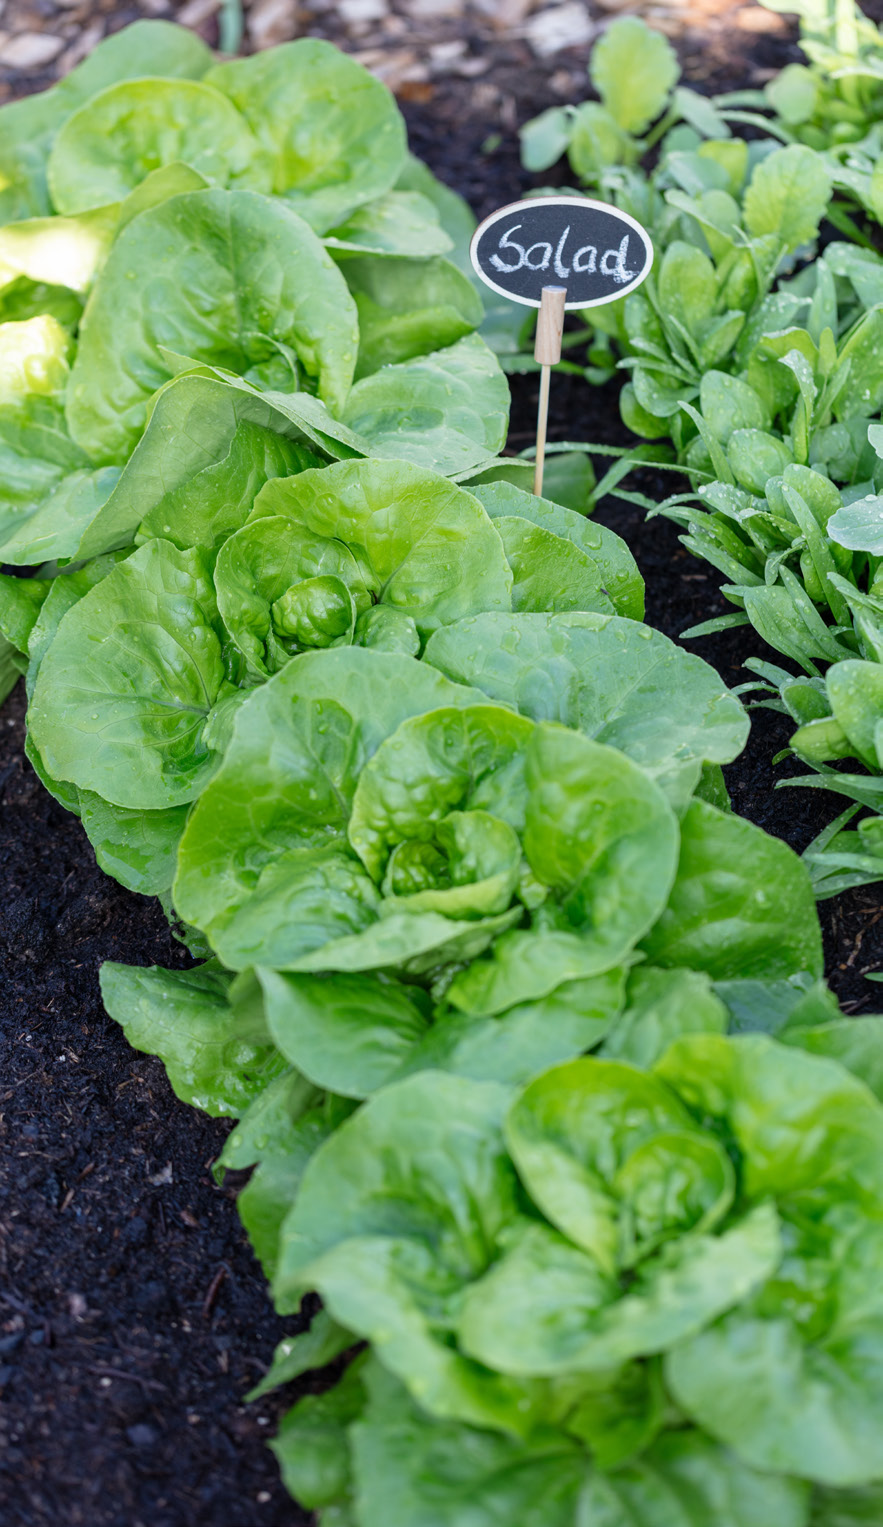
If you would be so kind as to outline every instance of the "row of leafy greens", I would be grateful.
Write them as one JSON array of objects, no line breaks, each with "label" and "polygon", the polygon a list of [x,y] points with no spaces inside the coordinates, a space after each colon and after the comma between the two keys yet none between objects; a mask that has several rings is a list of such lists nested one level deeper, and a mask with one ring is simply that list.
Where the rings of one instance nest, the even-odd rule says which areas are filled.
[{"label": "row of leafy greens", "polygon": [[[601,487],[614,487],[635,463],[659,456],[687,472],[693,488],[658,505],[631,495],[682,526],[684,545],[717,568],[736,613],[705,623],[688,636],[750,623],[770,646],[802,672],[752,661],[765,701],[797,723],[790,747],[817,772],[788,782],[835,790],[855,803],[806,851],[819,896],[882,877],[881,828],[883,602],[879,571],[883,546],[879,418],[883,401],[883,266],[874,246],[880,214],[882,43],[877,29],[849,4],[798,7],[809,65],[790,65],[761,92],[741,92],[707,101],[678,85],[678,65],[667,41],[632,17],[615,22],[594,49],[590,72],[601,101],[549,111],[523,129],[523,154],[529,168],[545,170],[564,152],[581,180],[645,222],[655,237],[657,268],[639,293],[591,315],[589,366],[566,365],[596,381],[626,370],[620,405],[625,424],[652,444],[617,460]],[[658,161],[648,174],[641,169],[641,156],[658,144]],[[740,123],[754,129],[751,142],[733,133]],[[878,813],[847,827],[862,806]],[[847,239],[829,240],[831,225]]]},{"label": "row of leafy greens", "polygon": [[[319,462],[377,457],[405,460],[457,479],[489,467],[505,442],[509,395],[494,354],[475,332],[485,319],[483,304],[463,269],[469,210],[408,153],[404,125],[391,93],[356,62],[321,40],[306,39],[252,58],[219,64],[195,35],[165,22],[143,22],[109,37],[58,86],[0,111],[0,559],[14,566],[57,568],[127,546],[153,501],[227,483],[248,492],[315,454]],[[7,666],[24,650],[5,600],[0,620]]]},{"label": "row of leafy greens", "polygon": [[[259,1393],[361,1347],[337,1385],[294,1406],[275,1443],[286,1484],[329,1527],[739,1527],[842,1527],[879,1516],[883,1471],[879,1458],[883,1077],[879,1019],[846,1020],[826,987],[811,876],[788,847],[731,814],[721,771],[744,747],[749,718],[712,668],[642,623],[644,584],[626,544],[583,513],[592,479],[585,457],[564,455],[535,498],[526,464],[503,458],[510,399],[499,359],[515,332],[465,274],[469,210],[411,157],[393,97],[355,61],[312,39],[220,64],[185,30],[154,21],[112,36],[53,90],[0,110],[0,587],[0,684],[26,673],[29,757],[49,790],[82,820],[100,865],[131,890],[158,897],[198,963],[185,970],[104,965],[103,998],[135,1047],[161,1056],[179,1098],[235,1121],[217,1170],[253,1168],[239,1211],[284,1312],[318,1289],[325,1307],[304,1335],[282,1345]],[[667,233],[668,202],[654,185],[641,215],[666,250],[642,322],[663,369],[634,365],[632,405],[667,425],[665,366],[687,366],[695,429],[674,443],[697,480],[720,475],[701,388],[736,382],[727,358],[779,282],[778,261],[814,235],[829,195],[826,178],[803,206],[799,155],[819,153],[812,114],[780,157],[730,142],[712,163],[732,177],[736,258]],[[837,271],[836,353],[861,392],[874,334],[858,339],[863,287]],[[617,57],[630,22],[610,28],[601,46],[621,83],[603,98],[627,160],[659,111],[635,112]],[[798,446],[777,466],[783,503],[819,501],[835,479]],[[792,442],[806,379],[792,365],[793,389],[767,387],[764,438]],[[700,99],[680,90],[671,108],[707,138]],[[655,43],[649,82],[667,98],[675,78]],[[829,366],[822,294],[806,330]],[[832,391],[830,428],[864,450]],[[742,394],[717,401],[731,423]]]},{"label": "row of leafy greens", "polygon": [[[876,1495],[872,1443],[829,1441],[830,1465],[801,1443],[809,1402],[772,1392],[762,1414],[797,1437],[790,1453],[759,1454],[758,1423],[746,1441],[721,1427],[741,1390],[686,1399],[669,1372],[682,1349],[708,1374],[700,1337],[725,1345],[764,1319],[762,1353],[776,1353],[783,1329],[800,1355],[809,1337],[791,1314],[791,1282],[817,1287],[853,1235],[873,1237],[868,1182],[853,1202],[841,1179],[841,1122],[855,1111],[883,1123],[879,1103],[844,1067],[879,1077],[878,1019],[844,1021],[819,980],[822,953],[809,876],[792,851],[726,811],[713,764],[734,755],[745,738],[745,713],[705,665],[633,620],[601,612],[486,611],[436,628],[418,656],[350,645],[298,654],[252,691],[238,710],[223,758],[186,816],[171,894],[177,913],[205,936],[214,957],[190,973],[105,965],[104,1000],[135,1046],[160,1054],[182,1099],[239,1118],[220,1167],[258,1166],[239,1206],[283,1311],[317,1287],[327,1307],[306,1336],[281,1347],[268,1386],[370,1341],[337,1389],[294,1406],[275,1444],[289,1488],[328,1520],[460,1523],[466,1499],[478,1522],[493,1522],[501,1497],[515,1520],[590,1521],[602,1509],[652,1524],[658,1470],[696,1522],[719,1500],[734,1520],[809,1521],[810,1502]],[[734,1163],[728,1112],[712,1127],[705,1095],[652,1077],[689,1044],[698,1046],[690,1076],[738,1092],[744,1075],[773,1114],[772,1137],[794,1130],[795,1177],[770,1141],[756,1167]],[[520,1096],[539,1099],[539,1141],[529,1113],[524,1159],[500,1130]],[[821,1128],[811,1162],[801,1160],[806,1117],[829,1087],[840,1101]],[[745,1027],[766,1028],[825,1057],[800,1062],[771,1040],[724,1038]],[[836,1227],[791,1244],[809,1204]],[[816,1323],[834,1351],[841,1334],[826,1298]],[[507,1353],[513,1316],[523,1334],[515,1366]],[[526,497],[508,485],[485,491],[513,506]],[[875,1416],[875,1394],[862,1388],[857,1411]],[[798,1118],[778,1095],[787,1076]],[[578,1137],[561,1139],[556,1107]]]}]

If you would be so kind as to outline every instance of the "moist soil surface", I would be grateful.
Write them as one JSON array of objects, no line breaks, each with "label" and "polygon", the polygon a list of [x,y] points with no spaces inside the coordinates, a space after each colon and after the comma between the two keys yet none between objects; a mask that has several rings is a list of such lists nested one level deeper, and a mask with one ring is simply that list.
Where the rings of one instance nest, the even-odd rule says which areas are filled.
[{"label": "moist soil surface", "polygon": [[[101,1006],[96,973],[103,959],[184,967],[190,959],[172,937],[157,904],[129,894],[100,872],[78,822],[47,796],[24,757],[24,696],[20,685],[0,712],[0,1520],[8,1527],[305,1527],[312,1519],[287,1499],[265,1440],[304,1384],[247,1407],[242,1398],[263,1371],[279,1338],[300,1328],[298,1319],[277,1320],[235,1212],[236,1181],[216,1185],[210,1170],[230,1127],[176,1101],[158,1061],[134,1052]],[[404,102],[414,149],[482,215],[528,188],[511,133],[490,154],[480,151],[493,125],[475,111],[468,80],[442,81],[430,103]],[[628,539],[647,584],[647,621],[671,636],[726,610],[715,573],[680,547],[677,527],[620,501],[606,500],[597,516]],[[800,849],[837,813],[838,801],[824,792],[773,788],[797,768],[770,762],[788,739],[789,723],[769,710],[756,710],[748,748],[726,774],[735,810]],[[862,973],[881,967],[883,903],[874,887],[820,904],[829,978],[847,1012],[871,1011],[875,992]],[[626,444],[614,388],[593,389],[577,378],[557,376],[552,387],[550,438]],[[545,73],[508,46],[491,72],[517,100],[519,122],[554,101]],[[786,39],[753,39],[754,59],[731,59],[726,79],[700,59],[687,59],[705,89],[745,85],[754,67],[775,68],[797,56]],[[738,630],[689,644],[732,685],[744,681],[747,656],[771,656],[752,631]],[[535,420],[537,377],[513,377],[512,445],[529,445]],[[671,491],[671,481],[647,472],[638,486],[656,499]]]}]

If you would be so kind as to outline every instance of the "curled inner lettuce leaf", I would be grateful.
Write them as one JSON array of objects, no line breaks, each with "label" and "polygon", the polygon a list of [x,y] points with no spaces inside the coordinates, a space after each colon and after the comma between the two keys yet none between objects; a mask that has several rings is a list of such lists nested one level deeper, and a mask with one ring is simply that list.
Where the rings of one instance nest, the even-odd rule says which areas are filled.
[{"label": "curled inner lettuce leaf", "polygon": [[308,226],[278,200],[244,191],[214,189],[177,195],[135,217],[119,236],[93,290],[84,315],[68,393],[68,421],[75,440],[97,463],[125,461],[144,431],[149,397],[170,378],[168,351],[225,368],[269,388],[314,392],[336,412],[344,406],[354,370],[358,340],[355,307],[337,268]]},{"label": "curled inner lettuce leaf", "polygon": [[122,562],[65,614],[39,669],[29,713],[29,731],[51,775],[97,793],[120,807],[155,809],[177,806],[196,797],[213,771],[218,759],[204,731],[212,708],[223,696],[222,632],[208,569],[199,551],[179,552],[169,543],[156,539]]},{"label": "curled inner lettuce leaf", "polygon": [[678,1039],[654,1066],[655,1074],[677,1091],[693,1114],[714,1120],[715,1126],[733,1137],[743,1159],[743,1191],[752,1200],[761,1201],[773,1194],[793,1204],[796,1212],[828,1197],[845,1205],[860,1205],[875,1221],[880,1219],[883,1202],[883,1160],[877,1146],[883,1124],[883,1109],[866,1086],[833,1061],[787,1048],[757,1034],[725,1039],[717,1035],[691,1035]]},{"label": "curled inner lettuce leaf", "polygon": [[[373,460],[338,464],[270,482],[258,495],[250,522],[223,546],[216,571],[219,605],[231,635],[255,672],[264,675],[281,667],[297,646],[326,645],[338,638],[373,645],[378,636],[367,616],[379,603],[409,620],[422,639],[438,626],[478,607],[509,608],[513,579],[499,537],[475,498],[446,480],[404,463]],[[327,640],[299,640],[296,625],[297,590],[303,581],[328,575],[343,581],[352,597],[356,626],[347,617]]]},{"label": "curled inner lettuce leaf", "polygon": [[123,81],[97,94],[71,116],[57,134],[48,163],[48,183],[53,202],[59,214],[74,214],[123,200],[150,173],[162,167],[182,163],[191,167],[210,183],[224,186],[248,183],[252,189],[269,190],[269,182],[259,185],[259,147],[244,119],[227,98],[206,84],[191,80],[143,79]]},{"label": "curled inner lettuce leaf", "polygon": [[[771,1471],[787,1521],[805,1523],[806,1490],[780,1476],[857,1486],[880,1477],[873,1441],[879,1406],[880,1304],[873,1275],[883,1235],[880,1104],[838,1065],[790,1052],[763,1036],[733,1039],[709,1035],[682,1037],[650,1074],[611,1061],[583,1060],[546,1072],[516,1096],[503,1120],[506,1092],[431,1071],[385,1087],[315,1154],[283,1231],[275,1286],[283,1303],[313,1283],[337,1322],[374,1343],[375,1360],[404,1383],[424,1412],[508,1432],[550,1426],[591,1442],[608,1388],[613,1409],[623,1361],[665,1352],[664,1375],[682,1412],[734,1451],[736,1472]],[[592,1486],[597,1502],[645,1509],[639,1462]],[[654,1444],[652,1425],[638,1446],[684,1448],[689,1480],[689,1429]],[[717,1451],[711,1439],[696,1437],[709,1455]],[[529,1198],[514,1186],[513,1163]],[[510,1403],[520,1393],[519,1424]]]},{"label": "curled inner lettuce leaf", "polygon": [[734,1198],[735,1180],[730,1160],[713,1136],[699,1130],[679,1097],[653,1076],[617,1062],[587,1058],[547,1072],[528,1087],[514,1107],[507,1125],[507,1139],[521,1176],[532,1196],[555,1226],[611,1276],[617,1268],[633,1266],[668,1241],[685,1234],[713,1229],[726,1214]]},{"label": "curled inner lettuce leaf", "polygon": [[358,63],[324,40],[311,38],[285,44],[247,58],[223,63],[210,70],[205,82],[227,96],[243,115],[264,150],[269,164],[272,193],[285,198],[316,231],[323,232],[342,223],[351,212],[393,188],[405,160],[406,136],[404,123],[389,89]]},{"label": "curled inner lettuce leaf", "polygon": [[[283,1226],[274,1291],[284,1305],[302,1288],[311,1286],[322,1268],[321,1284],[331,1316],[358,1335],[372,1335],[383,1362],[438,1413],[525,1434],[540,1397],[526,1386],[481,1369],[439,1338],[438,1323],[448,1324],[459,1284],[483,1272],[499,1232],[515,1211],[516,1178],[503,1148],[500,1125],[508,1095],[504,1088],[426,1072],[382,1091],[344,1125],[314,1156],[305,1173],[294,1208]],[[330,1202],[324,1195],[333,1181],[336,1195]]]},{"label": "curled inner lettuce leaf", "polygon": [[[677,821],[656,787],[622,755],[561,728],[535,724],[488,704],[460,709],[443,708],[402,723],[363,769],[353,801],[348,838],[384,895],[378,923],[356,938],[342,939],[288,965],[292,970],[327,970],[385,968],[427,972],[432,946],[439,971],[459,960],[467,967],[454,977],[448,995],[457,1008],[483,1016],[544,996],[569,979],[599,975],[619,964],[664,905],[677,854]],[[499,959],[466,965],[501,933]],[[509,932],[529,915],[532,926]]]},{"label": "curled inner lettuce leaf", "polygon": [[50,89],[2,107],[0,116],[0,224],[48,214],[52,211],[46,179],[47,158],[54,136],[70,114],[103,89],[119,81],[147,75],[198,79],[212,64],[211,52],[191,30],[162,21],[139,21],[102,40],[88,57]]},{"label": "curled inner lettuce leaf", "polygon": [[[201,796],[182,841],[174,898],[184,920],[204,930],[226,963],[308,971],[398,969],[420,974],[474,958],[498,935],[529,917],[531,926],[501,942],[499,959],[460,972],[449,995],[459,1010],[481,1016],[543,997],[566,981],[596,976],[618,965],[663,911],[675,871],[679,838],[675,817],[656,785],[622,754],[559,726],[535,724],[403,656],[345,649],[302,654],[245,702],[220,773]],[[296,927],[304,851],[318,851],[350,885],[352,927],[302,942]],[[386,686],[397,680],[406,693],[393,703]],[[302,474],[320,484],[332,473]],[[324,507],[339,511],[328,494]]]},{"label": "curled inner lettuce leaf", "polygon": [[740,702],[723,686],[717,673],[700,659],[681,650],[661,633],[629,620],[577,613],[486,614],[471,616],[431,636],[425,658],[458,682],[475,684],[500,702],[512,705],[535,720],[555,720],[629,754],[678,804],[693,791],[703,762],[727,763],[743,748],[750,722]]},{"label": "curled inner lettuce leaf", "polygon": [[263,677],[277,671],[299,650],[332,646],[353,637],[357,613],[370,608],[370,599],[353,556],[343,543],[311,534],[281,517],[269,515],[237,532],[224,543],[218,557],[214,578],[221,617],[252,672]]},{"label": "curled inner lettuce leaf", "polygon": [[[309,874],[303,878],[301,854],[308,849],[331,856],[343,875],[362,887],[362,912],[370,913],[377,893],[347,844],[346,831],[359,774],[375,749],[406,717],[441,704],[464,705],[481,698],[475,691],[453,685],[429,666],[400,655],[349,647],[303,654],[250,696],[240,711],[221,769],[192,812],[181,846],[174,892],[176,907],[185,920],[203,929],[228,965],[253,964],[260,948],[260,963],[274,966],[277,938],[283,965],[297,930],[297,900],[291,888],[296,881],[309,893]],[[260,916],[247,912],[252,897],[259,896],[264,906]],[[248,920],[241,936],[248,949],[240,948],[239,915]]]},{"label": "curled inner lettuce leaf", "polygon": [[[348,838],[370,873],[398,903],[417,901],[420,908],[439,911],[463,901],[483,912],[504,910],[518,881],[520,853],[517,831],[523,832],[526,801],[523,753],[533,731],[532,723],[500,707],[489,704],[461,709],[443,708],[404,723],[378,750],[362,772],[355,793]],[[458,883],[469,889],[462,899],[458,894]]]}]

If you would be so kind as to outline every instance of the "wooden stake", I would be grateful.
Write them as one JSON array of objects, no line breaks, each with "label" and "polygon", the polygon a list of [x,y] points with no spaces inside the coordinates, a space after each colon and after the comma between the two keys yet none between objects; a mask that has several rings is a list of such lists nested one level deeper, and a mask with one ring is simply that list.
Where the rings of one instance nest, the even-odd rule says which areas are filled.
[{"label": "wooden stake", "polygon": [[565,307],[567,291],[564,287],[548,286],[543,288],[537,326],[534,358],[541,365],[534,484],[534,494],[542,496],[550,384],[550,367],[560,361]]}]

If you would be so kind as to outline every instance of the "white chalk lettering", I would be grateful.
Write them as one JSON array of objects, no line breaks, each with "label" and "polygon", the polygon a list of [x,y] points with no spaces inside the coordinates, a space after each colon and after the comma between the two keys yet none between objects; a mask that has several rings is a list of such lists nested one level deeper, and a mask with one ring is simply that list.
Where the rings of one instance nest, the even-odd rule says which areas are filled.
[{"label": "white chalk lettering", "polygon": [[499,271],[505,273],[513,273],[518,270],[525,264],[525,248],[516,242],[510,237],[523,225],[517,224],[506,231],[499,240],[498,249],[517,251],[518,259],[516,263],[506,263],[496,252],[490,256],[490,263]]},{"label": "white chalk lettering", "polygon": [[[619,284],[624,284],[632,280],[638,273],[627,269],[626,264],[628,253],[629,237],[627,233],[623,238],[618,250],[614,249],[607,250],[601,260],[600,269],[603,274],[610,276]],[[612,268],[610,264],[611,258],[614,262]]]},{"label": "white chalk lettering", "polygon": [[[525,264],[532,270],[546,270],[552,258],[552,248],[549,242],[538,241],[527,250],[525,257]],[[536,261],[531,258],[536,250],[542,252]]]},{"label": "white chalk lettering", "polygon": [[557,276],[561,279],[566,279],[570,273],[570,267],[563,265],[563,252],[566,241],[570,233],[570,225],[568,225],[560,237],[555,253],[554,260],[554,269]]},{"label": "white chalk lettering", "polygon": [[597,272],[614,281],[617,286],[625,286],[635,281],[640,272],[629,268],[630,234],[624,234],[618,247],[607,248],[602,254],[597,245],[587,244],[577,248],[572,257],[566,251],[572,232],[572,223],[568,223],[553,245],[549,240],[541,239],[528,246],[518,243],[513,236],[525,225],[518,223],[508,227],[500,236],[496,252],[488,256],[488,264],[503,275],[509,275],[523,269],[543,273],[551,268],[560,281],[566,282],[572,275],[593,275]]},{"label": "white chalk lettering", "polygon": [[595,246],[587,245],[580,248],[573,257],[573,269],[575,273],[595,273],[597,260],[597,250]]}]

